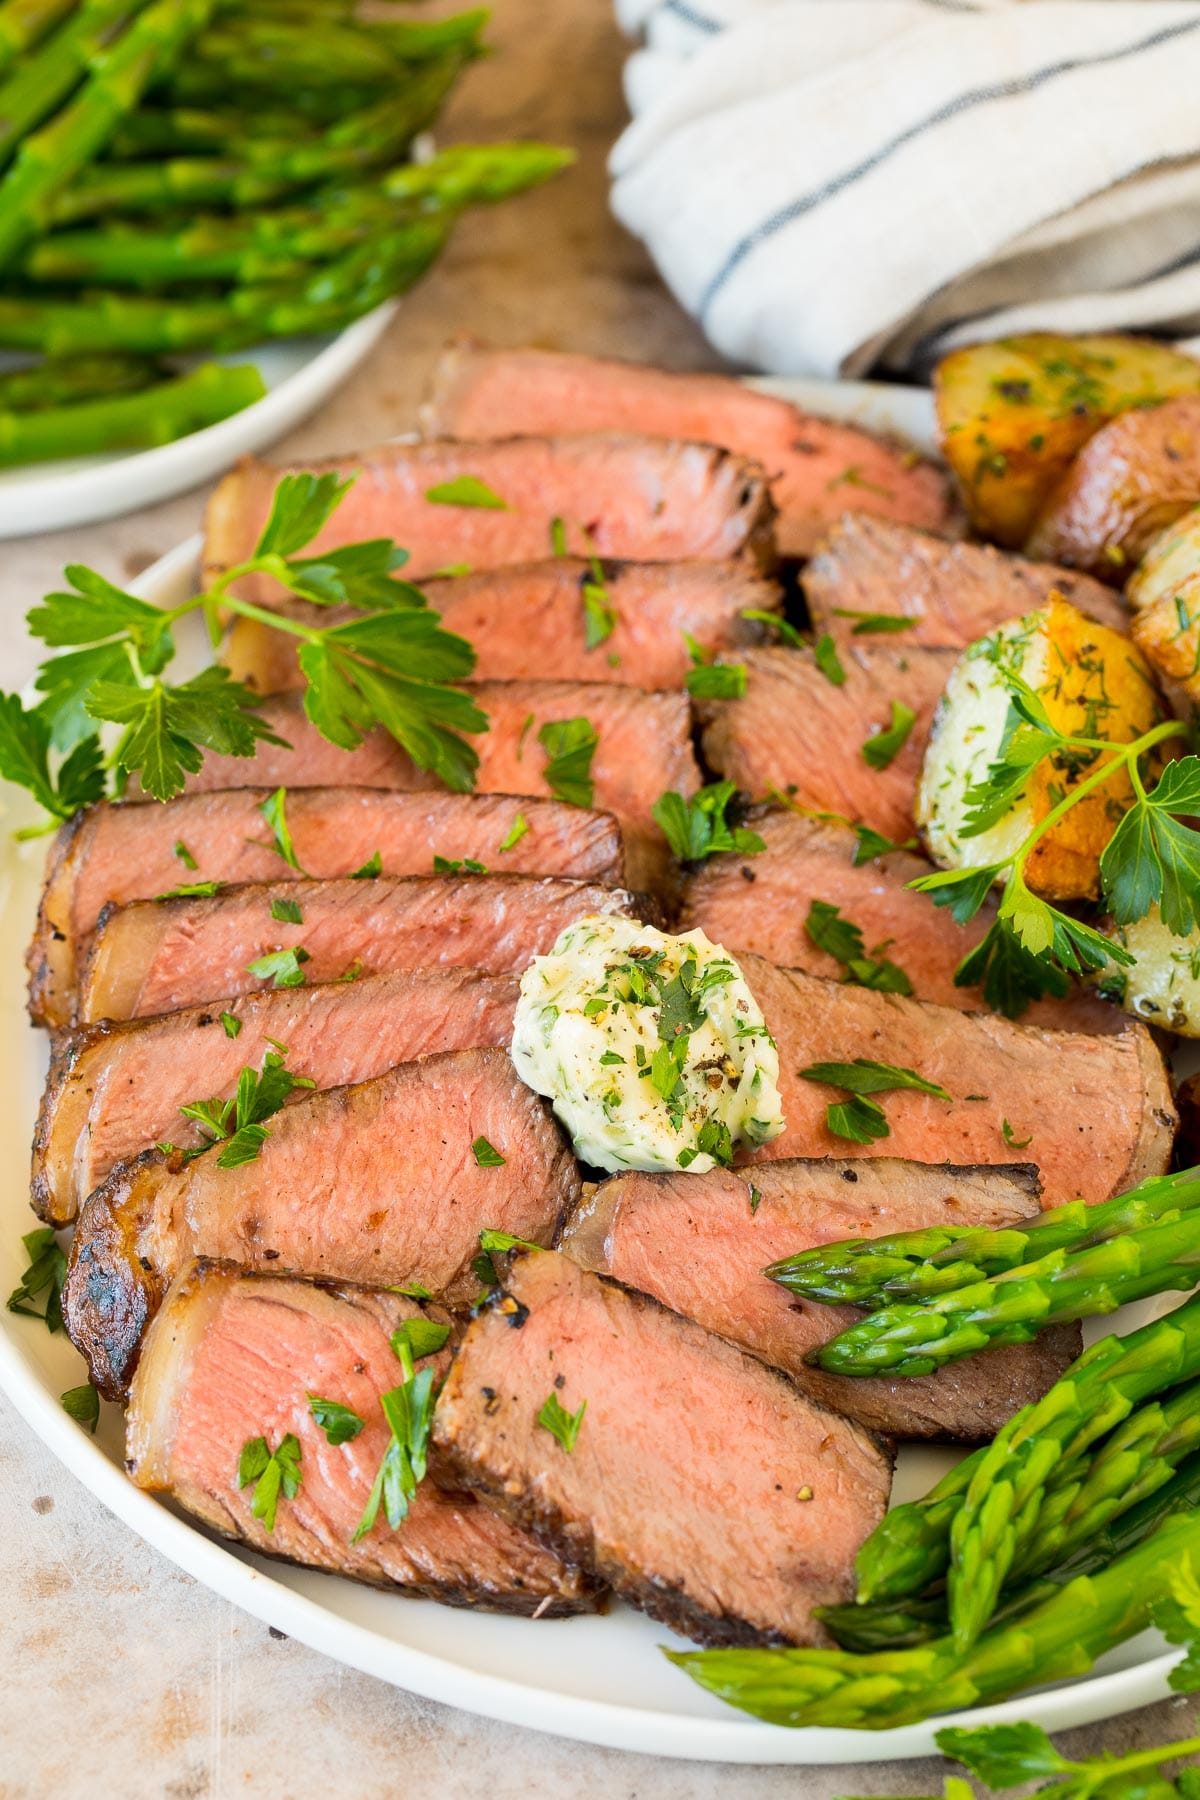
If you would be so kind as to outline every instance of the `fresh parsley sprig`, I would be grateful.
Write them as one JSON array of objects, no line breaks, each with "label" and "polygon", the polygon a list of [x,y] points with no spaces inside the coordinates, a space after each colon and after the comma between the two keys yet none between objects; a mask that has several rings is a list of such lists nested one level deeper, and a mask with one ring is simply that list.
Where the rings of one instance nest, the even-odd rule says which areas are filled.
[{"label": "fresh parsley sprig", "polygon": [[[1200,1800],[1200,1769],[1190,1766],[1179,1770],[1173,1780],[1161,1772],[1163,1766],[1200,1753],[1200,1736],[1156,1746],[1120,1757],[1105,1755],[1075,1762],[1059,1753],[1043,1729],[1025,1721],[972,1728],[946,1727],[934,1734],[939,1748],[946,1757],[961,1763],[988,1789],[1005,1791],[1035,1780],[1041,1782],[1036,1794],[1056,1800],[1157,1800]],[[974,1789],[962,1776],[947,1775],[941,1800],[974,1800]]]},{"label": "fresh parsley sprig", "polygon": [[883,943],[868,953],[861,928],[842,915],[838,907],[820,899],[813,899],[806,921],[806,931],[812,942],[843,965],[845,972],[843,981],[879,991],[910,995],[914,992],[909,977],[897,964],[881,954],[889,946]]},{"label": "fresh parsley sprig", "polygon": [[551,1434],[568,1455],[573,1452],[581,1424],[587,1409],[587,1399],[583,1400],[575,1413],[568,1412],[558,1399],[557,1393],[552,1390],[537,1413],[536,1422]]},{"label": "fresh parsley sprig", "polygon": [[847,1101],[830,1103],[826,1110],[826,1124],[831,1133],[851,1141],[865,1144],[890,1136],[890,1127],[882,1108],[869,1095],[904,1089],[915,1091],[945,1100],[952,1099],[946,1089],[909,1069],[857,1057],[853,1062],[819,1062],[797,1071],[802,1079],[842,1089],[852,1097]]},{"label": "fresh parsley sprig", "polygon": [[433,1417],[435,1371],[431,1368],[416,1372],[414,1362],[441,1349],[449,1338],[449,1327],[420,1318],[406,1321],[391,1337],[392,1348],[400,1362],[405,1380],[379,1397],[381,1406],[392,1435],[376,1476],[365,1509],[351,1540],[356,1544],[375,1524],[382,1504],[389,1527],[395,1531],[404,1520],[426,1471],[429,1436]]},{"label": "fresh parsley sprig", "polygon": [[[374,727],[385,728],[417,763],[460,792],[472,788],[479,760],[464,735],[486,730],[487,718],[456,683],[470,675],[476,658],[467,641],[445,630],[419,589],[395,575],[408,555],[387,538],[357,543],[309,557],[299,555],[331,517],[351,482],[332,475],[297,474],[280,480],[266,525],[250,558],[221,572],[208,588],[172,608],[155,607],[78,564],[65,570],[68,588],[49,595],[27,615],[30,632],[59,653],[42,665],[34,682],[40,701],[27,709],[16,695],[0,695],[0,774],[30,791],[54,823],[137,777],[143,792],[163,801],[179,792],[209,752],[250,758],[261,741],[282,743],[258,711],[262,698],[215,663],[179,684],[164,679],[176,654],[175,629],[185,617],[201,612],[216,645],[224,612],[236,614],[298,639],[306,714],[322,736],[350,750]],[[234,590],[249,575],[266,575],[298,598],[320,606],[352,607],[355,616],[329,627],[300,620],[240,598]],[[116,744],[104,752],[99,725],[119,726]]]},{"label": "fresh parsley sprig", "polygon": [[734,781],[722,781],[703,787],[689,799],[674,790],[662,794],[652,807],[653,816],[666,838],[674,855],[683,861],[698,861],[721,852],[735,852],[747,857],[765,851],[767,845],[759,834],[743,826],[728,823],[727,813],[737,791]]},{"label": "fresh parsley sprig", "polygon": [[1032,850],[1077,804],[1121,774],[1127,775],[1134,797],[1099,860],[1103,900],[1118,926],[1133,924],[1157,905],[1168,931],[1186,937],[1200,920],[1200,832],[1183,820],[1200,815],[1200,756],[1188,755],[1167,764],[1154,787],[1146,786],[1147,758],[1161,742],[1189,735],[1190,726],[1176,719],[1162,721],[1127,744],[1059,732],[1036,693],[1016,674],[1001,670],[1010,690],[1010,710],[999,757],[967,792],[968,813],[961,837],[969,839],[989,830],[1010,811],[1047,757],[1090,767],[1031,830],[1013,854],[995,863],[934,872],[911,883],[964,925],[976,915],[999,881],[1003,883],[996,920],[954,973],[957,986],[980,986],[990,1007],[1016,1018],[1034,998],[1066,995],[1072,975],[1096,972],[1110,963],[1129,966],[1135,959],[1117,942],[1030,891],[1023,873]]},{"label": "fresh parsley sprig", "polygon": [[261,1521],[267,1533],[273,1532],[280,1493],[289,1500],[294,1498],[301,1485],[301,1445],[294,1434],[287,1432],[273,1452],[262,1435],[246,1441],[240,1453],[237,1472],[237,1485],[240,1490],[253,1483],[254,1487],[251,1503],[251,1516]]},{"label": "fresh parsley sprig", "polygon": [[223,1100],[218,1097],[181,1105],[180,1111],[199,1125],[206,1141],[199,1149],[186,1154],[193,1155],[227,1139],[216,1160],[219,1169],[235,1168],[256,1159],[270,1134],[263,1121],[276,1115],[296,1089],[314,1089],[314,1079],[296,1075],[286,1068],[281,1047],[267,1050],[260,1072],[248,1067],[242,1069],[234,1097]]},{"label": "fresh parsley sprig", "polygon": [[[44,1227],[23,1235],[22,1242],[28,1259],[28,1265],[7,1301],[7,1309],[20,1315],[41,1319],[52,1334],[64,1328],[61,1299],[67,1266],[66,1256],[52,1228]],[[36,1303],[43,1294],[44,1299],[40,1308]]]}]

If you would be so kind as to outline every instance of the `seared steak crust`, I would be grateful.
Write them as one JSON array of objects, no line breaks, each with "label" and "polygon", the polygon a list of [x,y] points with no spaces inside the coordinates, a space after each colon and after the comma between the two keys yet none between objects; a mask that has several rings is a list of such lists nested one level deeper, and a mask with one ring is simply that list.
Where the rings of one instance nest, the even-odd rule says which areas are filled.
[{"label": "seared steak crust", "polygon": [[[506,1284],[468,1326],[438,1401],[433,1436],[460,1480],[571,1562],[595,1573],[652,1616],[705,1644],[814,1643],[823,1638],[810,1609],[853,1590],[853,1555],[883,1513],[890,1484],[889,1458],[867,1434],[813,1404],[783,1377],[692,1323],[551,1253],[527,1253],[514,1258]],[[587,1407],[570,1453],[537,1419],[549,1394],[570,1414]]]},{"label": "seared steak crust", "polygon": [[[180,1156],[153,1151],[117,1168],[84,1204],[76,1230],[63,1300],[68,1332],[87,1360],[100,1391],[116,1397],[126,1388],[143,1332],[176,1270],[197,1254],[351,1281],[414,1283],[459,1302],[479,1290],[471,1269],[480,1230],[490,1226],[536,1242],[549,1242],[564,1210],[579,1194],[578,1169],[547,1105],[519,1081],[505,1050],[451,1052],[403,1064],[374,1080],[313,1094],[274,1118],[257,1158],[236,1168],[222,1168],[215,1148],[182,1165]],[[482,1137],[504,1160],[502,1166],[479,1166],[473,1147]]]},{"label": "seared steak crust", "polygon": [[356,982],[264,991],[231,999],[224,1008],[204,1007],[123,1023],[104,1022],[57,1038],[35,1133],[31,1190],[34,1208],[45,1220],[61,1225],[74,1217],[79,1205],[116,1164],[165,1139],[186,1150],[205,1141],[198,1128],[179,1109],[198,1098],[231,1096],[243,1067],[258,1068],[273,1044],[287,1043],[289,1069],[322,1089],[371,1078],[426,1053],[507,1044],[518,987],[517,978],[454,968],[435,968],[364,977]]},{"label": "seared steak crust", "polygon": [[[391,1436],[378,1400],[401,1376],[388,1339],[407,1318],[444,1315],[387,1292],[241,1272],[230,1265],[201,1261],[184,1272],[172,1288],[137,1382],[127,1418],[127,1469],[139,1487],[166,1492],[210,1528],[263,1554],[451,1605],[553,1617],[589,1609],[594,1603],[590,1582],[452,1486],[436,1455],[401,1527],[391,1530],[381,1509],[378,1521],[356,1545],[351,1539]],[[250,1511],[254,1489],[235,1485],[242,1445],[261,1435],[273,1449],[288,1431],[299,1441],[301,1481],[296,1496],[279,1498],[272,1532]],[[352,1442],[330,1447],[308,1406],[313,1392],[356,1410],[366,1426]]]},{"label": "seared steak crust", "polygon": [[946,1224],[1000,1228],[1038,1211],[1037,1173],[1028,1166],[988,1169],[912,1164],[889,1158],[857,1163],[832,1159],[761,1164],[741,1173],[716,1169],[704,1175],[632,1173],[611,1178],[577,1204],[559,1233],[559,1247],[580,1264],[646,1293],[779,1368],[815,1399],[867,1427],[897,1437],[975,1442],[991,1438],[1017,1409],[1041,1397],[1082,1347],[1078,1325],[1053,1328],[1031,1344],[997,1348],[921,1379],[841,1378],[807,1366],[808,1353],[861,1317],[854,1309],[801,1302],[762,1273],[767,1264],[813,1245]]}]

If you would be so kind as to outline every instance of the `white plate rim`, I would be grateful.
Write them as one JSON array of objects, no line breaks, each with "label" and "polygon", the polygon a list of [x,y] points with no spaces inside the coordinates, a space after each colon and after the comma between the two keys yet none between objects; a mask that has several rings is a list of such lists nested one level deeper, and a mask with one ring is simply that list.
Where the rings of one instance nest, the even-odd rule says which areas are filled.
[{"label": "white plate rim", "polygon": [[[934,1732],[952,1724],[977,1725],[1027,1719],[1055,1732],[1114,1716],[1169,1696],[1168,1676],[1179,1652],[1152,1655],[1138,1664],[896,1730],[877,1732],[819,1728],[791,1730],[753,1720],[731,1709],[713,1718],[632,1706],[559,1692],[524,1681],[506,1679],[388,1637],[287,1586],[286,1580],[212,1538],[126,1479],[119,1465],[63,1412],[58,1398],[22,1348],[21,1333],[42,1328],[0,1312],[0,1389],[56,1457],[108,1510],[179,1568],[240,1609],[325,1655],[410,1691],[493,1719],[612,1748],[698,1761],[809,1766],[907,1759],[936,1752]],[[815,409],[905,431],[917,441],[929,442],[930,398],[927,391],[875,385],[779,381],[762,383]],[[167,552],[131,586],[146,596],[178,582],[196,561],[202,540],[198,534]]]}]

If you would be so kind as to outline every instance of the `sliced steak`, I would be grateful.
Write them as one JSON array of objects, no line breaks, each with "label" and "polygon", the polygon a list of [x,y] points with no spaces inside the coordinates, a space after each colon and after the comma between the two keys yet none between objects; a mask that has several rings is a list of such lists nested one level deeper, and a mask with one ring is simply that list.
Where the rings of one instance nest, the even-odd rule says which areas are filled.
[{"label": "sliced steak", "polygon": [[[295,950],[303,985],[426,966],[467,967],[498,975],[522,970],[533,956],[549,950],[562,928],[591,912],[648,917],[646,902],[622,889],[555,878],[468,875],[266,884],[231,888],[216,897],[137,902],[102,913],[79,987],[78,1023],[139,1018],[213,1002],[277,985],[273,973],[250,973],[249,964],[275,952]],[[274,918],[271,904],[281,899],[298,903],[303,917],[299,924]]]},{"label": "sliced steak", "polygon": [[800,1302],[761,1272],[770,1263],[813,1245],[947,1224],[1001,1228],[1038,1211],[1036,1176],[1031,1169],[930,1167],[886,1158],[858,1165],[837,1159],[767,1163],[741,1173],[716,1169],[705,1175],[632,1173],[609,1179],[578,1205],[558,1236],[561,1249],[584,1266],[643,1292],[785,1371],[813,1398],[869,1427],[896,1437],[979,1441],[991,1438],[1017,1409],[1041,1397],[1082,1347],[1079,1326],[1055,1327],[1030,1344],[1001,1347],[947,1367],[928,1378],[903,1379],[838,1377],[807,1366],[805,1356],[862,1316],[855,1309]]},{"label": "sliced steak", "polygon": [[[61,830],[52,851],[36,931],[27,959],[44,1011],[58,1022],[68,1016],[79,963],[103,906],[160,896],[182,884],[215,881],[231,883],[286,881],[295,873],[275,847],[260,810],[271,788],[235,787],[225,791],[186,795],[166,804],[101,804],[83,811]],[[394,793],[368,787],[301,789],[287,797],[286,816],[298,865],[312,878],[349,877],[375,859],[387,876],[433,874],[435,857],[476,860],[503,873],[547,875],[618,883],[624,878],[620,833],[611,817],[563,803],[490,794]],[[520,834],[508,849],[502,848],[514,830]]]},{"label": "sliced steak", "polygon": [[[470,1324],[457,1351],[435,1412],[434,1439],[462,1482],[511,1520],[662,1622],[709,1644],[814,1643],[823,1638],[811,1608],[851,1595],[854,1555],[887,1506],[889,1459],[864,1431],[807,1400],[786,1378],[694,1324],[551,1253],[527,1253],[514,1259],[504,1288]],[[573,1450],[568,1453],[537,1417],[549,1396],[571,1414],[587,1403]]]},{"label": "sliced steak", "polygon": [[1041,606],[1054,590],[1087,615],[1120,630],[1128,630],[1129,611],[1111,589],[1083,574],[1050,564],[1031,562],[984,545],[948,541],[908,526],[852,512],[838,522],[804,572],[803,585],[814,629],[829,633],[839,645],[861,642],[853,636],[858,621],[844,614],[899,616],[914,621],[896,640],[904,646],[963,648],[1006,622]]},{"label": "sliced steak", "polygon": [[[742,616],[748,610],[776,612],[781,601],[778,587],[740,564],[607,562],[600,565],[601,586],[589,561],[564,558],[422,583],[431,607],[440,613],[446,628],[468,639],[477,654],[476,680],[520,680],[535,672],[538,678],[616,683],[652,690],[682,687],[690,662],[684,635],[689,634],[710,654],[762,640],[762,626]],[[222,655],[235,677],[268,694],[302,685],[294,639],[253,620],[236,618]],[[613,614],[611,631],[589,646],[586,589],[593,589],[592,601]],[[351,616],[345,609],[320,609],[322,625]],[[609,623],[592,612],[598,627]]]},{"label": "sliced steak", "polygon": [[501,439],[516,431],[634,430],[668,438],[697,439],[753,456],[767,468],[778,513],[780,551],[788,557],[808,556],[825,527],[847,510],[877,514],[936,530],[953,528],[954,514],[944,474],[908,447],[855,426],[812,415],[723,375],[669,373],[641,365],[537,350],[504,351],[462,341],[443,353],[424,418],[430,435]]},{"label": "sliced steak", "polygon": [[[764,472],[757,462],[705,444],[672,442],[630,434],[597,433],[554,437],[513,436],[500,443],[390,443],[358,453],[307,461],[288,470],[253,458],[243,460],[216,488],[207,508],[204,564],[209,578],[249,558],[263,529],[279,478],[289,472],[335,473],[357,479],[305,554],[381,537],[392,538],[409,552],[404,575],[416,581],[465,562],[473,571],[540,560],[551,554],[553,520],[562,519],[566,548],[575,554],[647,561],[725,561],[742,555],[764,564],[773,560],[773,509]],[[448,504],[430,500],[429,493],[466,476],[484,484],[504,505]],[[281,593],[265,576],[247,580],[238,591],[269,602]]]},{"label": "sliced steak", "polygon": [[163,1140],[188,1150],[204,1141],[197,1125],[182,1116],[180,1107],[198,1099],[232,1096],[243,1067],[259,1068],[272,1045],[286,1044],[288,1070],[325,1089],[378,1076],[397,1064],[433,1052],[507,1044],[519,985],[514,976],[489,976],[470,969],[446,968],[368,976],[353,982],[259,992],[230,1000],[225,1011],[209,1006],[121,1024],[102,1023],[62,1037],[55,1045],[34,1141],[32,1199],[39,1216],[58,1225],[68,1223],[89,1193],[118,1163]]},{"label": "sliced steak", "polygon": [[[773,789],[816,811],[831,811],[870,826],[901,843],[912,837],[915,792],[934,711],[959,653],[953,649],[911,648],[859,639],[841,655],[847,679],[840,687],[827,680],[809,651],[783,648],[749,650],[739,658],[747,667],[746,693],[740,699],[703,701],[699,706],[704,756],[709,765],[755,799],[767,798]],[[916,716],[906,741],[887,767],[877,770],[863,757],[865,740],[892,727],[892,702],[906,704]]]},{"label": "sliced steak", "polygon": [[1118,587],[1137,564],[1154,537],[1200,500],[1200,396],[1184,393],[1151,408],[1133,408],[1110,421],[1088,440],[1048,499],[1027,546],[1028,553],[1086,570]]},{"label": "sliced steak", "polygon": [[[586,717],[599,736],[590,767],[594,806],[616,817],[625,843],[627,878],[634,887],[665,883],[671,863],[665,841],[651,814],[654,801],[669,788],[690,796],[701,782],[691,743],[688,699],[684,693],[651,693],[611,684],[539,681],[481,683],[470,690],[490,719],[488,731],[472,741],[480,759],[476,786],[480,793],[553,797],[544,775],[548,756],[537,735],[545,724]],[[261,785],[297,787],[347,782],[409,790],[439,789],[438,778],[416,767],[390,736],[377,730],[353,753],[331,744],[307,721],[297,692],[271,698],[261,710],[292,748],[262,746],[254,760],[254,774]],[[188,786],[194,791],[236,786],[247,767],[240,759],[210,756]]]},{"label": "sliced steak", "polygon": [[[740,963],[778,1046],[785,1131],[759,1154],[768,1158],[831,1156],[846,1158],[892,1156],[923,1163],[993,1166],[1012,1162],[1014,1138],[1021,1146],[1022,1159],[1038,1166],[1047,1208],[1073,1200],[1102,1201],[1167,1168],[1176,1120],[1166,1064],[1150,1033],[1140,1024],[1108,1037],[1044,1030],[984,1013],[966,1014],[921,1001],[825,981],[744,955]],[[850,1143],[827,1130],[825,1108],[846,1095],[837,1089],[799,1078],[798,1071],[817,1062],[849,1062],[859,1058],[909,1069],[950,1092],[949,1102],[911,1090],[888,1091],[879,1098],[891,1135],[866,1145]]]},{"label": "sliced steak", "polygon": [[[947,910],[934,907],[930,896],[912,891],[907,884],[930,871],[932,866],[917,854],[899,851],[854,866],[858,840],[852,829],[835,821],[803,817],[779,808],[755,808],[745,821],[766,841],[766,851],[749,857],[723,853],[691,868],[684,885],[682,928],[701,927],[711,939],[734,953],[751,952],[784,967],[797,968],[833,981],[844,978],[845,968],[811,938],[805,924],[814,900],[838,906],[844,919],[861,928],[866,950],[891,959],[908,977],[915,996],[964,1011],[988,1011],[979,987],[957,988],[952,977],[960,961],[982,938],[996,911],[990,902],[965,926],[957,925]],[[1031,1004],[1022,1022],[1085,1031],[1121,1031],[1129,1017],[1081,987],[1064,1000],[1046,999]]]},{"label": "sliced steak", "polygon": [[[401,1527],[391,1531],[381,1507],[377,1522],[357,1544],[351,1541],[392,1436],[378,1401],[402,1376],[389,1342],[395,1329],[424,1310],[397,1294],[260,1275],[204,1262],[193,1265],[175,1284],[149,1344],[127,1417],[127,1469],[139,1488],[168,1492],[185,1510],[217,1532],[265,1554],[448,1604],[554,1617],[591,1608],[590,1583],[466,1494],[449,1490],[435,1456]],[[261,1435],[274,1449],[288,1432],[300,1443],[300,1488],[293,1498],[279,1497],[272,1531],[252,1513],[253,1487],[237,1488],[238,1465],[243,1445]],[[365,1421],[358,1437],[332,1447],[309,1410],[309,1393],[340,1401]]]},{"label": "sliced steak", "polygon": [[[452,1052],[401,1065],[372,1081],[316,1094],[277,1115],[255,1160],[223,1169],[215,1149],[186,1162],[153,1151],[118,1169],[85,1201],[77,1225],[63,1300],[68,1330],[104,1394],[119,1395],[127,1385],[143,1333],[174,1273],[193,1255],[224,1257],[245,1265],[381,1284],[414,1283],[458,1303],[479,1291],[471,1266],[481,1229],[490,1226],[536,1242],[550,1242],[564,1208],[579,1195],[579,1170],[547,1106],[518,1080],[505,1050]],[[472,1147],[483,1137],[504,1160],[500,1166],[480,1166]]]}]

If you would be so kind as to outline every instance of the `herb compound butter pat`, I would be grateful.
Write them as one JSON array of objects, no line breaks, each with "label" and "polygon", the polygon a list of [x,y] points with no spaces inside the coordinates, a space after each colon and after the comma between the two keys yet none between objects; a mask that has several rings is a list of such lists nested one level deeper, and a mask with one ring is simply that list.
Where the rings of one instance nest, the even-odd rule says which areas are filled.
[{"label": "herb compound butter pat", "polygon": [[675,937],[626,919],[594,916],[563,931],[550,954],[535,958],[522,978],[511,1049],[516,1070],[530,1087],[551,1100],[582,1161],[607,1170],[687,1168],[699,1173],[730,1162],[737,1146],[757,1147],[783,1131],[776,1048],[738,964],[699,930]]}]

